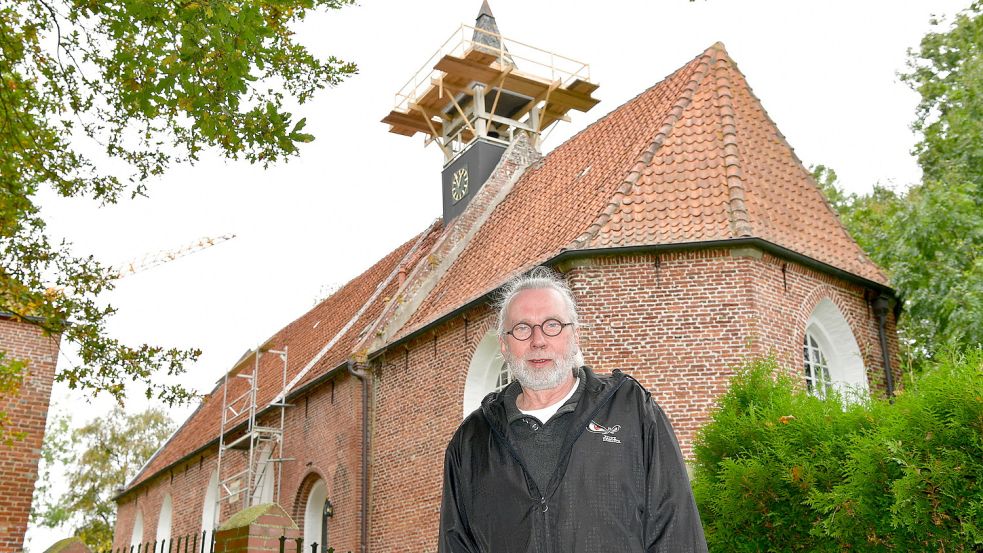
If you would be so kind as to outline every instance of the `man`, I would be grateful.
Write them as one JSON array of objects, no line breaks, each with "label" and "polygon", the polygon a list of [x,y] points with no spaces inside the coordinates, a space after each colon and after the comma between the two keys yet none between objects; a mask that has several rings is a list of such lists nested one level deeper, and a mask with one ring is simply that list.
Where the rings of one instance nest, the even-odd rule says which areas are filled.
[{"label": "man", "polygon": [[537,268],[530,275],[519,277],[505,286],[499,308],[498,329],[501,351],[516,381],[500,392],[489,394],[455,433],[446,451],[438,551],[445,553],[513,553],[704,552],[708,550],[678,444],[665,415],[639,383],[617,370],[609,377],[597,377],[584,365],[579,345],[578,318],[572,294],[562,279],[546,268]]}]

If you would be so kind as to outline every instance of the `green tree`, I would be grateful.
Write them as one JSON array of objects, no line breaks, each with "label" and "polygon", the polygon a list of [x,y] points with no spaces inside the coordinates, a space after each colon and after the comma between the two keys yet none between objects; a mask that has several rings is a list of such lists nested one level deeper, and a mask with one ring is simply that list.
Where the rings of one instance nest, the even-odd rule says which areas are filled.
[{"label": "green tree", "polygon": [[[118,408],[105,416],[96,419],[79,429],[72,431],[65,416],[54,419],[45,437],[42,449],[43,467],[32,517],[34,522],[49,527],[71,525],[74,531],[93,551],[109,549],[112,545],[116,506],[112,498],[118,489],[126,484],[175,429],[173,421],[160,409],[152,409],[133,415],[127,415]],[[56,466],[65,466],[66,490],[60,497],[51,497],[52,473]]]},{"label": "green tree", "polygon": [[[55,379],[87,392],[107,391],[122,403],[125,383],[135,380],[146,385],[146,394],[170,403],[190,396],[180,385],[164,385],[155,376],[180,374],[184,362],[197,358],[198,350],[166,349],[155,345],[128,346],[106,334],[105,323],[115,310],[97,299],[114,285],[111,271],[91,256],[74,254],[69,243],[50,241],[35,198],[46,187],[65,197],[84,197],[109,205],[123,197],[146,194],[149,180],[165,172],[172,163],[194,163],[204,150],[216,151],[227,157],[266,165],[298,154],[298,145],[314,138],[303,132],[305,119],[295,119],[290,106],[306,102],[320,89],[335,84],[355,71],[354,65],[332,57],[319,59],[295,41],[290,27],[312,10],[339,8],[354,0],[199,0],[152,2],[148,1],[24,0],[0,4],[0,305],[0,309],[41,326],[52,335],[61,335],[78,347],[80,363],[60,369]],[[17,379],[22,360],[0,359],[0,376]]]},{"label": "green tree", "polygon": [[[983,201],[983,16],[983,2],[975,0],[966,11],[957,14],[949,29],[930,32],[923,38],[917,51],[909,51],[908,72],[900,76],[921,96],[913,127],[922,137],[915,149],[926,182],[963,182],[974,185],[977,201]],[[930,22],[936,27],[945,26],[945,20],[934,19]]]}]

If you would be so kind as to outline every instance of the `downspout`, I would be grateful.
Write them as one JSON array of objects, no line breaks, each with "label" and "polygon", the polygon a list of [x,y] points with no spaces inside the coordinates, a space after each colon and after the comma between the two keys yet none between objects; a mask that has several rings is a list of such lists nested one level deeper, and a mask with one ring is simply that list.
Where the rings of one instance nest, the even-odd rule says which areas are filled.
[{"label": "downspout", "polygon": [[361,381],[362,387],[362,435],[361,468],[361,494],[360,553],[367,553],[368,533],[368,486],[369,482],[368,471],[369,445],[369,433],[368,388],[369,384],[368,373],[356,368],[357,363],[353,360],[348,360],[348,372]]},{"label": "downspout", "polygon": [[894,403],[894,388],[893,375],[890,364],[890,358],[886,334],[886,317],[889,307],[889,301],[887,296],[880,294],[873,301],[873,309],[878,322],[878,332],[882,354],[888,397],[890,402]]}]

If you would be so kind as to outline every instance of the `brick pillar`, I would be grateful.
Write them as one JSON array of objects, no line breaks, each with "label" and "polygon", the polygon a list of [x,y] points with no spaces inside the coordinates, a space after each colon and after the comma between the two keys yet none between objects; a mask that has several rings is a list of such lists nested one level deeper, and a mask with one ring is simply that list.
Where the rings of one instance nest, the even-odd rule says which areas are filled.
[{"label": "brick pillar", "polygon": [[298,527],[287,513],[277,503],[268,503],[247,508],[234,515],[215,532],[215,553],[278,553],[280,549],[280,536],[286,536],[285,553],[296,552],[296,539],[300,534]]},{"label": "brick pillar", "polygon": [[15,439],[9,444],[0,443],[0,552],[6,553],[22,551],[38,469],[41,448],[58,354],[59,338],[46,335],[40,327],[27,321],[16,320],[0,311],[0,350],[6,354],[5,363],[15,359],[28,361],[19,390],[13,394],[0,394],[0,413],[6,415],[6,430],[21,439]]},{"label": "brick pillar", "polygon": [[80,537],[72,537],[61,540],[57,542],[47,549],[46,549],[44,553],[91,553],[91,551],[83,542]]}]

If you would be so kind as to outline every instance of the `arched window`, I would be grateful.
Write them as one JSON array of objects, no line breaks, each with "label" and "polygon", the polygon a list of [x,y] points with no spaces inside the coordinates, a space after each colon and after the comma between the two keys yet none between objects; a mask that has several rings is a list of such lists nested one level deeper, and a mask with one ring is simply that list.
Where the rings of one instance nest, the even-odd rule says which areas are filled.
[{"label": "arched window", "polygon": [[143,520],[142,511],[140,511],[139,507],[136,507],[137,511],[131,537],[131,545],[135,550],[139,547],[143,540]]},{"label": "arched window", "polygon": [[203,502],[201,524],[202,531],[210,533],[215,529],[217,519],[217,504],[219,483],[217,470],[212,472]]},{"label": "arched window", "polygon": [[268,444],[260,450],[258,460],[255,479],[256,485],[252,495],[251,504],[255,505],[269,503],[273,502],[274,496],[274,492],[275,472],[276,468],[275,463],[270,461],[273,449],[272,444]]},{"label": "arched window", "polygon": [[327,495],[327,487],[325,481],[319,479],[312,487],[305,506],[304,525],[304,545],[305,551],[309,551],[312,544],[318,543],[317,551],[322,553],[327,550],[328,542],[328,517],[331,515]]},{"label": "arched window", "polygon": [[172,513],[172,499],[170,494],[167,494],[163,499],[158,520],[155,540],[160,543],[164,540],[170,541],[171,535]]},{"label": "arched window", "polygon": [[481,401],[488,393],[501,389],[511,381],[499,348],[499,341],[496,333],[493,329],[487,333],[478,345],[470,363],[465,383],[463,403],[463,417],[467,417],[480,406]]},{"label": "arched window", "polygon": [[832,390],[832,382],[829,370],[829,364],[813,332],[807,331],[804,340],[804,364],[807,389],[810,393],[819,397],[825,397],[828,392]]},{"label": "arched window", "polygon": [[834,303],[828,299],[822,299],[815,308],[807,323],[803,344],[804,374],[808,391],[822,398],[834,388],[847,399],[868,393],[867,374],[859,347],[848,322]]},{"label": "arched window", "polygon": [[497,379],[494,391],[501,391],[511,383],[513,378],[511,373],[508,369],[507,364],[503,361],[501,365]]}]

